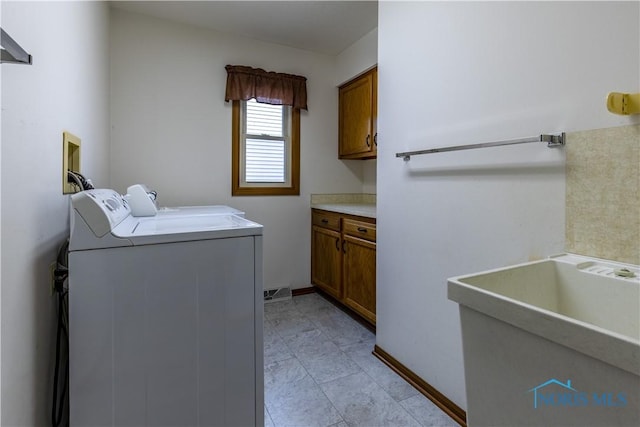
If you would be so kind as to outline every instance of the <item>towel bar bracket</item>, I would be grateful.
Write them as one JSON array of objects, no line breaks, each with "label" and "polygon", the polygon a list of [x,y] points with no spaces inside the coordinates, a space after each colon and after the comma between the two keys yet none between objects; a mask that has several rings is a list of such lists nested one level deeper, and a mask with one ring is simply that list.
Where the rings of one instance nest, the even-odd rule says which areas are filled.
[{"label": "towel bar bracket", "polygon": [[547,147],[551,148],[556,147],[564,146],[565,144],[566,138],[566,134],[567,133],[563,132],[559,135],[546,135],[544,134],[540,136],[540,141],[545,142],[547,142]]}]

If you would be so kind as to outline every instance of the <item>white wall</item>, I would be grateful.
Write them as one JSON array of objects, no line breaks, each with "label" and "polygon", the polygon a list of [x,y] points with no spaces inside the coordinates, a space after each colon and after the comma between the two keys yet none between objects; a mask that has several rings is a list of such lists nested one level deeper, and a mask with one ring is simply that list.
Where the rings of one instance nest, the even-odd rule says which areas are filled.
[{"label": "white wall", "polygon": [[626,125],[639,120],[607,113],[604,98],[608,91],[639,91],[639,3],[582,2],[381,2],[379,10],[379,53],[378,256],[377,344],[459,405],[466,407],[458,307],[446,297],[447,277],[544,257],[564,250],[565,183],[563,150],[536,145],[495,148],[415,157],[408,163],[394,157],[396,152],[529,136],[538,134]]},{"label": "white wall", "polygon": [[2,242],[2,291],[1,329],[2,341],[2,426],[31,426],[48,424],[50,419],[55,335],[56,301],[50,290],[49,265],[55,259],[58,248],[68,235],[68,196],[62,196],[62,131],[67,130],[81,137],[83,170],[98,183],[108,185],[108,152],[109,132],[108,113],[108,9],[104,4],[91,2],[2,2],[1,26],[24,48],[33,56],[33,65],[2,64],[2,142],[1,146]]},{"label": "white wall", "polygon": [[[2,343],[1,330],[2,308],[2,248],[1,242],[0,244],[0,424],[2,419],[2,401],[1,394],[2,372]],[[0,242],[2,241],[2,177],[0,172]],[[1,143],[2,127],[2,114],[0,114],[0,141]],[[0,66],[0,95],[1,97],[1,92],[2,72]],[[0,166],[2,163],[2,151],[0,147]],[[2,8],[0,5],[0,23],[2,18]]]},{"label": "white wall", "polygon": [[[336,57],[335,76],[336,86],[339,86],[355,77],[372,68],[378,63],[378,29],[376,28],[365,35],[353,44],[347,48]],[[362,168],[362,192],[369,194],[376,194],[377,161],[373,159],[371,160],[360,161]]]},{"label": "white wall", "polygon": [[[264,225],[264,288],[283,286],[305,287],[310,285],[310,193],[360,192],[362,188],[362,164],[355,161],[340,161],[337,157],[337,89],[334,77],[335,57],[218,33],[114,9],[111,22],[111,105],[112,127],[111,154],[111,182],[114,189],[124,192],[129,184],[143,182],[158,191],[160,206],[227,204],[246,211],[247,217]],[[231,104],[224,103],[227,64],[245,65],[307,76],[309,111],[301,113],[301,196],[255,197],[231,197]]]},{"label": "white wall", "polygon": [[[2,341],[1,330],[2,308],[2,247],[1,242],[0,245],[0,424],[2,419],[2,399],[1,394],[2,372]],[[2,175],[0,171],[0,242],[2,241]],[[2,87],[1,83],[2,81],[2,68],[0,65],[0,98]],[[0,114],[0,142],[1,142],[2,128],[2,114]],[[2,163],[2,155],[1,144],[0,145],[0,166]],[[2,21],[2,7],[0,4],[0,24]]]},{"label": "white wall", "polygon": [[376,27],[336,56],[335,75],[335,80],[336,86],[339,86],[355,77],[372,68],[377,64],[378,54],[378,30]]},{"label": "white wall", "polygon": [[363,161],[363,183],[362,192],[366,194],[377,194],[377,159],[372,159]]}]

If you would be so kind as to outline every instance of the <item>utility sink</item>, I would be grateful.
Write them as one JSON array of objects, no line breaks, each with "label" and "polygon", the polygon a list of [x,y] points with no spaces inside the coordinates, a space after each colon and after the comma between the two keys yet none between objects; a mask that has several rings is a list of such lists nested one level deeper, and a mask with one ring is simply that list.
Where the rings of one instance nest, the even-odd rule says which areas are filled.
[{"label": "utility sink", "polygon": [[640,375],[640,267],[570,254],[563,254],[544,260],[448,279],[448,297],[461,305],[597,359],[636,375]]},{"label": "utility sink", "polygon": [[567,254],[544,260],[448,279],[448,299],[458,302],[463,349],[467,408],[467,422],[469,426],[613,426],[640,425],[640,283],[638,266]]}]

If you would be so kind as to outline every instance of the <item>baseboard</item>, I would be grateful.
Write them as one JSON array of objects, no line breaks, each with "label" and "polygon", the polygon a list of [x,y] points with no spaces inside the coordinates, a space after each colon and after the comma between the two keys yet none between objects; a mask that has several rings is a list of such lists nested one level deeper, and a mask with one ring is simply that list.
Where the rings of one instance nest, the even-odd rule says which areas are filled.
[{"label": "baseboard", "polygon": [[316,290],[314,286],[310,286],[304,288],[292,289],[292,297],[314,293],[316,292]]},{"label": "baseboard", "polygon": [[447,414],[455,421],[462,426],[466,427],[466,412],[432,386],[417,375],[376,344],[372,353],[389,367],[413,386]]}]

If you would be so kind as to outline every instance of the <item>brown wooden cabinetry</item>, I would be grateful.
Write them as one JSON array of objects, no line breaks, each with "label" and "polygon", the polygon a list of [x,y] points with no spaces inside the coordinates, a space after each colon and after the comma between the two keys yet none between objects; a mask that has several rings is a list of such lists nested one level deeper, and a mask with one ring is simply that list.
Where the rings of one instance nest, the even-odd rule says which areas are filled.
[{"label": "brown wooden cabinetry", "polygon": [[376,278],[376,256],[375,225],[349,219],[343,219],[343,267],[342,271],[343,293],[343,300],[345,304],[372,323],[376,324],[376,294],[375,290]]},{"label": "brown wooden cabinetry", "polygon": [[375,220],[371,219],[333,213],[314,209],[312,213],[312,246],[311,273],[312,283],[357,313],[369,322],[375,325],[376,321],[376,229]]},{"label": "brown wooden cabinetry", "polygon": [[362,159],[375,158],[377,154],[377,67],[338,88],[339,90],[339,158]]},{"label": "brown wooden cabinetry", "polygon": [[339,215],[327,213],[314,213],[312,224],[312,282],[321,288],[336,299],[340,299],[342,294],[341,278],[342,266],[342,250],[341,246],[342,240],[340,232],[340,219]]}]

